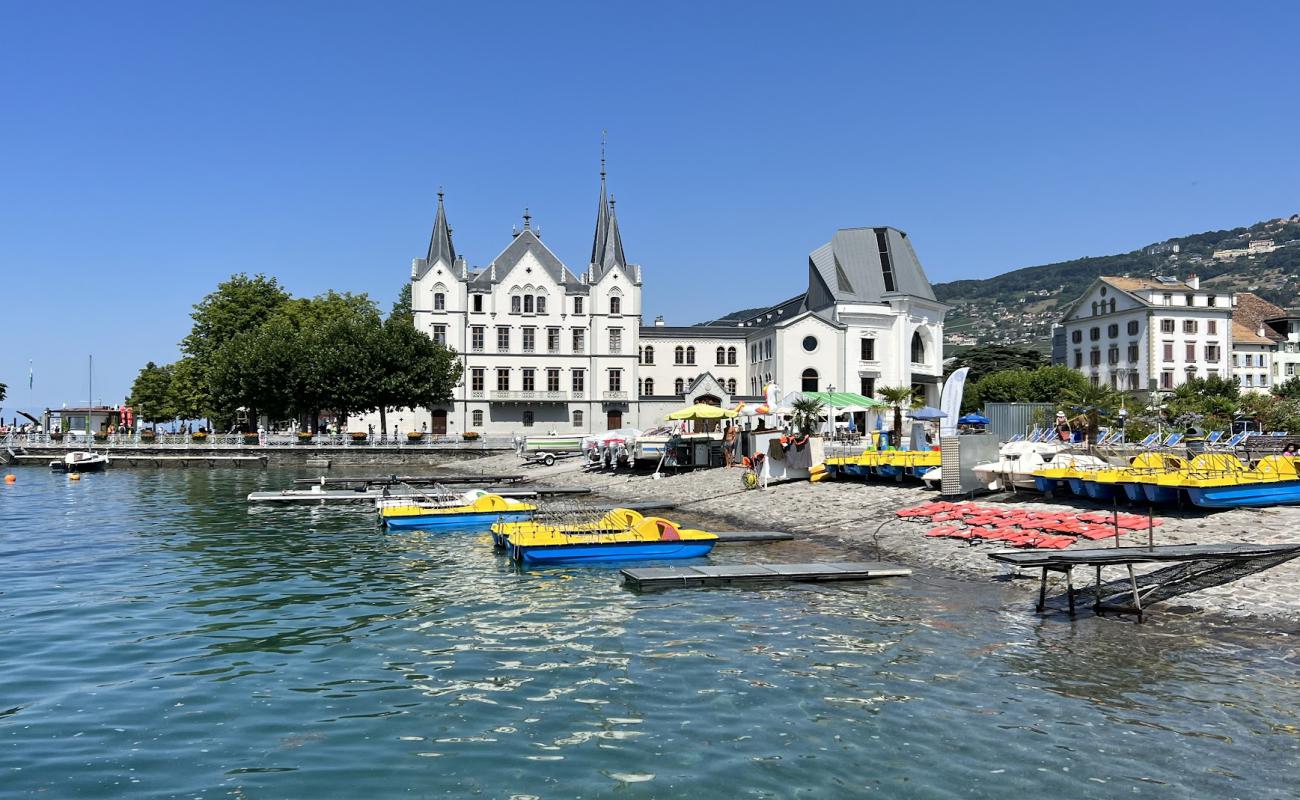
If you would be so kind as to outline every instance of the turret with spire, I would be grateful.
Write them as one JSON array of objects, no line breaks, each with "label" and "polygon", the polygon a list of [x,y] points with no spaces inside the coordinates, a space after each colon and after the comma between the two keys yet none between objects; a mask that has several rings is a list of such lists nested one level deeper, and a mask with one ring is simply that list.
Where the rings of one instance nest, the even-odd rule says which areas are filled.
[{"label": "turret with spire", "polygon": [[432,265],[441,261],[449,267],[456,263],[456,255],[451,237],[451,230],[447,222],[443,201],[444,193],[440,187],[438,194],[438,200],[436,217],[426,260],[427,264]]},{"label": "turret with spire", "polygon": [[604,153],[604,141],[602,147],[600,181],[600,193],[591,259],[590,280],[596,281],[613,266],[623,268],[627,266],[616,216],[614,210],[615,202],[612,196],[607,196],[606,181],[606,161]]}]

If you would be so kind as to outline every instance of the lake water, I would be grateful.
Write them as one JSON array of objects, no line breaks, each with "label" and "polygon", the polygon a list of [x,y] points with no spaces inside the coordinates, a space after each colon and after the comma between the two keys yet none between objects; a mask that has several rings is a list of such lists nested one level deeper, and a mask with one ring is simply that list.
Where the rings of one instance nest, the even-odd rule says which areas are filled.
[{"label": "lake water", "polygon": [[[20,468],[17,484],[0,486],[0,789],[2,797],[390,797],[693,798],[1296,797],[1300,768],[1300,652],[1292,635],[1157,614],[1155,623],[1036,616],[1026,593],[926,574],[882,584],[628,592],[611,568],[517,572],[478,534],[385,534],[364,508],[248,508],[247,491],[286,486],[292,471],[117,471],[73,481],[33,468]],[[718,546],[713,563],[848,555],[806,543]]]}]

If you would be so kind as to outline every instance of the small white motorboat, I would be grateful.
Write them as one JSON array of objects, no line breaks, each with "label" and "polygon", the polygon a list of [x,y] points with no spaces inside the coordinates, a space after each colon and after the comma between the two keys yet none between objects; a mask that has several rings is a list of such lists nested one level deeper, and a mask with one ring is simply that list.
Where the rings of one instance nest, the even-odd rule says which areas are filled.
[{"label": "small white motorboat", "polygon": [[74,473],[103,471],[109,464],[109,458],[106,454],[102,454],[91,451],[73,451],[68,453],[61,459],[57,459],[49,463],[51,470],[55,472]]},{"label": "small white motorboat", "polygon": [[990,490],[997,491],[1013,488],[1035,489],[1035,481],[1033,473],[1050,465],[1054,458],[1069,445],[1058,441],[1040,442],[1018,441],[1005,443],[1000,449],[998,460],[975,465],[972,470],[976,477]]}]

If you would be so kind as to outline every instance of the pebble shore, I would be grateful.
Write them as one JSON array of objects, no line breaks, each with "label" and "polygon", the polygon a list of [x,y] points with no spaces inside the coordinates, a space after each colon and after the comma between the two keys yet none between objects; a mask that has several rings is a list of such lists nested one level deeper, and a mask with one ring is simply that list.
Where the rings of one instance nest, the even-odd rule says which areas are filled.
[{"label": "pebble shore", "polygon": [[[672,501],[681,511],[715,520],[734,529],[783,530],[832,544],[839,543],[852,553],[933,569],[965,577],[985,580],[1007,575],[1010,569],[987,558],[993,544],[971,546],[955,540],[924,538],[928,524],[899,520],[895,511],[939,498],[938,494],[915,483],[844,481],[794,481],[775,484],[763,490],[744,490],[741,469],[709,469],[656,478],[644,473],[585,471],[577,460],[561,461],[552,466],[526,466],[512,453],[461,462],[450,468],[458,473],[499,474],[523,473],[540,485],[590,488],[594,494],[615,502]],[[1241,509],[1208,513],[1192,509],[1170,510],[1156,515],[1165,522],[1155,529],[1155,544],[1280,543],[1300,541],[1300,506],[1262,509]],[[1227,616],[1300,621],[1300,558],[1226,584],[1179,596],[1157,606]],[[976,498],[983,505],[1011,504],[1024,509],[1061,510],[1063,502],[1046,502],[1034,492]],[[1121,546],[1146,546],[1146,530],[1122,533]],[[1078,511],[1110,510],[1094,504],[1068,503]],[[1096,542],[1082,541],[1076,548],[1110,546],[1113,539]],[[1016,581],[1028,592],[1037,590],[1037,581]],[[1112,568],[1110,577],[1119,577],[1120,570]]]}]

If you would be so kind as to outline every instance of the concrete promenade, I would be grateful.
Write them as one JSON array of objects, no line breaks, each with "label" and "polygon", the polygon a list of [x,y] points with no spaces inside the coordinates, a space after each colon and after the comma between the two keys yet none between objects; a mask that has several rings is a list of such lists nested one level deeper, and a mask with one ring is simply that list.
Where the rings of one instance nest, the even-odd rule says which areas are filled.
[{"label": "concrete promenade", "polygon": [[[765,490],[743,490],[740,469],[711,469],[655,479],[645,474],[583,472],[579,463],[562,462],[550,467],[526,467],[523,474],[549,485],[584,486],[613,501],[671,500],[681,512],[700,515],[738,528],[783,530],[844,544],[847,559],[856,554],[986,580],[1008,575],[1008,569],[986,557],[996,545],[970,545],[950,539],[929,539],[922,536],[932,525],[899,520],[895,511],[939,498],[916,483],[828,481],[815,484],[805,481],[776,484]],[[1300,540],[1300,506],[1208,512],[1174,508],[1156,514],[1164,523],[1155,529],[1155,544],[1200,544],[1237,542],[1284,543]],[[1177,607],[1231,617],[1255,616],[1300,623],[1300,559],[1223,585],[1184,595],[1156,607],[1157,612]],[[1095,511],[1103,507],[1084,503],[1044,502],[1039,494],[1022,493],[1005,499],[976,498],[977,503],[1029,509]],[[510,453],[459,463],[458,471],[487,473],[520,471],[520,459]],[[1147,532],[1123,532],[1120,543],[1125,546],[1146,546]],[[1016,581],[1026,592],[1037,591],[1037,571],[1032,580]],[[1075,547],[1109,546],[1112,538],[1098,542],[1080,541]]]}]

